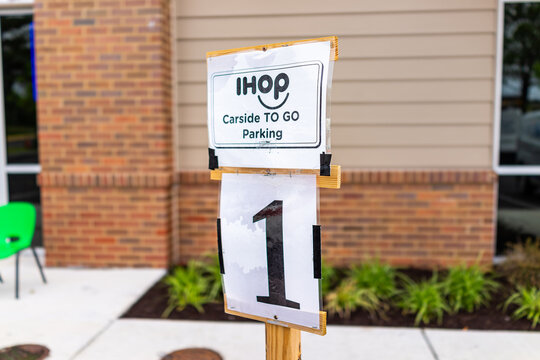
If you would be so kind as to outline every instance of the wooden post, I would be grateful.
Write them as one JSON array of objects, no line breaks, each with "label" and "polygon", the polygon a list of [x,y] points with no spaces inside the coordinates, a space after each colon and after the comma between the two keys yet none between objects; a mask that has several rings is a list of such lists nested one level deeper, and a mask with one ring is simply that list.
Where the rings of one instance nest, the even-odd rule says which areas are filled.
[{"label": "wooden post", "polygon": [[301,334],[300,330],[290,328],[278,325],[266,323],[265,325],[266,335],[266,360],[301,360]]}]

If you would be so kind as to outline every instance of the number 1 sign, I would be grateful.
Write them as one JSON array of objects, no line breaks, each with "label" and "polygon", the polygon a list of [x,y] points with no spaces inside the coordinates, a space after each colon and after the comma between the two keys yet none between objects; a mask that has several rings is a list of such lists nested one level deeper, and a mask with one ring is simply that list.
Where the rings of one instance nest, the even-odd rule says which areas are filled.
[{"label": "number 1 sign", "polygon": [[319,233],[317,223],[318,190],[315,175],[297,175],[223,174],[221,186],[220,215],[220,233],[224,289],[226,301],[226,312],[239,313],[285,323],[304,329],[321,330],[319,281],[320,255]]},{"label": "number 1 sign", "polygon": [[338,59],[338,37],[331,37],[303,40],[207,52],[208,76],[208,106],[209,166],[212,180],[221,180],[220,213],[217,223],[218,250],[224,290],[225,312],[231,314],[266,322],[266,360],[295,360],[300,358],[300,330],[322,335],[326,335],[326,313],[321,310],[322,305],[320,288],[321,268],[320,227],[318,223],[318,187],[338,189],[341,183],[340,166],[331,165],[329,97],[334,61]]}]

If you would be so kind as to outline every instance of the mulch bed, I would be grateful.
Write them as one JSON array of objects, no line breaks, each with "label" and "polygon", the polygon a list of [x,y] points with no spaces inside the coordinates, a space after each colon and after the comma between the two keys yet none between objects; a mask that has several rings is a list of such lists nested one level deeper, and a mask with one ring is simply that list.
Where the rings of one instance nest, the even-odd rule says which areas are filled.
[{"label": "mulch bed", "polygon": [[[166,286],[159,280],[121,317],[124,318],[155,319],[161,319],[163,313],[167,307],[168,296]],[[204,313],[200,313],[194,308],[190,306],[185,309],[181,312],[174,310],[167,319],[173,320],[195,320],[218,321],[253,321],[224,313],[224,307],[223,303],[211,303],[204,306]]]},{"label": "mulch bed", "polygon": [[[509,295],[510,284],[500,280],[502,285],[499,291],[493,294],[490,304],[472,313],[445,314],[442,324],[433,323],[423,327],[435,328],[495,330],[519,330],[540,331],[540,325],[535,329],[530,329],[531,323],[525,319],[515,320],[510,315],[511,307],[506,315],[502,310],[502,305]],[[400,309],[392,307],[386,314],[386,319],[372,317],[367,313],[361,310],[353,312],[349,319],[344,319],[334,316],[328,316],[328,324],[333,325],[375,326],[392,327],[414,327],[414,315],[402,315]],[[160,319],[167,306],[167,288],[159,280],[122,316],[123,318]],[[212,303],[204,306],[204,314],[189,306],[183,312],[173,311],[168,318],[172,320],[238,321],[240,322],[253,321],[248,319],[226,314],[224,312],[222,303]],[[408,269],[400,271],[415,280],[426,279],[432,276],[430,271]]]}]

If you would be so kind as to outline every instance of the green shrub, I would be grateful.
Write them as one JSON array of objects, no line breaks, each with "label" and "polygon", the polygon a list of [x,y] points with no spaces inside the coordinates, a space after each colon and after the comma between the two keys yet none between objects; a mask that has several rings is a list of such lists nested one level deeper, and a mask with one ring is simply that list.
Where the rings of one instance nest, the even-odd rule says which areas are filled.
[{"label": "green shrub", "polygon": [[349,318],[352,312],[359,308],[365,310],[373,316],[379,311],[380,302],[378,298],[371,289],[358,289],[355,285],[354,281],[347,279],[340,284],[337,288],[326,296],[326,308],[331,315],[337,314],[343,318]]},{"label": "green shrub", "polygon": [[322,261],[321,266],[321,286],[322,294],[324,295],[329,294],[330,290],[334,289],[337,285],[339,278],[338,272],[336,268],[328,264],[324,261]]},{"label": "green shrub", "polygon": [[540,288],[540,239],[533,240],[529,238],[525,243],[513,244],[508,252],[507,252],[505,261],[500,266],[499,272],[507,278],[512,284],[516,286],[529,288],[532,287]]},{"label": "green shrub", "polygon": [[526,318],[532,322],[532,328],[535,328],[540,321],[540,288],[528,288],[520,287],[517,292],[513,293],[507,300],[504,305],[505,312],[510,305],[516,305],[517,309],[513,313],[513,317],[518,318]]},{"label": "green shrub", "polygon": [[163,281],[168,287],[168,306],[162,315],[167,318],[174,309],[181,311],[185,309],[189,304],[200,312],[204,312],[203,305],[211,301],[208,295],[209,281],[207,277],[203,275],[205,265],[200,262],[194,261],[190,261],[186,267],[176,267],[171,274],[166,276]]},{"label": "green shrub", "polygon": [[222,290],[222,278],[220,270],[219,257],[215,255],[208,256],[208,261],[203,262],[202,271],[202,275],[208,279],[208,286],[207,293],[209,300],[214,301],[221,301],[223,297]]},{"label": "green shrub", "polygon": [[396,294],[396,269],[389,265],[383,264],[376,260],[375,262],[365,263],[359,266],[353,266],[350,270],[349,275],[354,281],[357,288],[364,289],[370,289],[380,300],[387,300]]},{"label": "green shrub", "polygon": [[399,300],[397,304],[405,314],[415,314],[415,325],[418,326],[421,322],[427,324],[436,318],[439,324],[442,322],[444,312],[448,312],[449,308],[445,301],[443,294],[443,284],[438,281],[437,273],[434,273],[431,279],[416,283],[404,276],[402,277],[405,283],[404,289],[399,295]]},{"label": "green shrub", "polygon": [[499,284],[482,271],[482,270],[477,264],[469,267],[461,266],[455,267],[450,269],[443,283],[443,291],[447,299],[452,312],[456,313],[462,310],[472,312],[483,305],[487,305],[491,297],[491,293],[499,287]]}]

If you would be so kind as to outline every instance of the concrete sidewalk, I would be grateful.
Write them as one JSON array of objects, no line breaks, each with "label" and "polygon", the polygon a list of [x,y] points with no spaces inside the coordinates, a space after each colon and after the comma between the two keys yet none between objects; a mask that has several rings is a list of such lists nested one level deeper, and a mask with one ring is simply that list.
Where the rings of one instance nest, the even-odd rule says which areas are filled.
[{"label": "concrete sidewalk", "polygon": [[[157,360],[169,352],[179,349],[191,347],[207,347],[220,353],[225,360],[244,360],[265,359],[265,336],[263,324],[189,321],[137,320],[118,320],[76,359],[79,360],[104,359]],[[328,326],[328,333],[325,337],[304,333],[302,335],[302,359],[375,359],[384,360],[389,359],[432,360],[433,356],[425,342],[420,330],[412,329],[370,328]]]},{"label": "concrete sidewalk", "polygon": [[26,343],[45,344],[51,351],[50,360],[64,360],[71,359],[118,318],[139,297],[164,274],[165,270],[157,269],[116,269],[112,270],[49,268],[44,269],[49,284],[43,284],[31,252],[23,251],[20,261],[20,299],[15,301],[14,282],[14,256],[0,261],[0,274],[4,281],[0,286],[0,348]]},{"label": "concrete sidewalk", "polygon": [[[540,360],[540,334],[521,332],[433,330],[337,326],[328,326],[328,334],[324,337],[302,333],[302,359],[309,360],[348,359],[385,360]],[[264,329],[263,324],[190,321],[178,321],[125,319],[117,321],[86,348],[76,359],[81,360],[108,360],[119,359],[142,360],[158,360],[166,354],[175,350],[191,347],[206,347],[214,350],[221,354],[225,360],[252,360],[265,358]]]},{"label": "concrete sidewalk", "polygon": [[[28,253],[21,257],[21,299],[14,300],[14,259],[0,260],[0,273],[5,281],[0,286],[0,348],[26,343],[35,343],[47,346],[51,351],[51,360],[113,360],[124,359],[157,360],[171,351],[189,347],[208,347],[218,352],[227,360],[244,360],[264,359],[264,325],[256,323],[118,319],[121,314],[164,274],[164,270],[146,269],[116,269],[106,270],[46,268],[45,273],[50,283],[43,285],[33,259]],[[338,326],[329,326],[325,337],[302,333],[302,358],[306,360],[325,359],[424,360],[540,360],[540,333],[524,332],[433,330]]]}]

